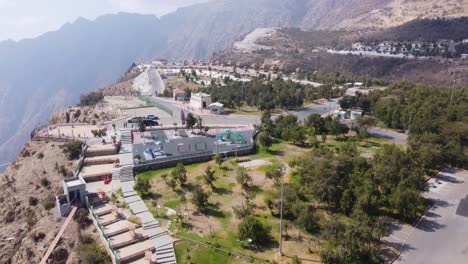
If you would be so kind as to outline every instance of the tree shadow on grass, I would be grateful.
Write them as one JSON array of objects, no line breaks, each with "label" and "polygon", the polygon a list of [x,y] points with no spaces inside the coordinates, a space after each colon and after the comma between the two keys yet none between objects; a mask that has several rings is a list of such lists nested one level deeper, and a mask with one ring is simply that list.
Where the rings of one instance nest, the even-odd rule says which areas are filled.
[{"label": "tree shadow on grass", "polygon": [[251,187],[250,185],[246,191],[250,193],[254,193],[257,194],[261,192],[262,192],[262,190],[259,186],[255,185],[251,185]]},{"label": "tree shadow on grass", "polygon": [[158,193],[151,192],[145,196],[145,199],[153,200],[157,200],[163,197],[162,196],[162,195]]},{"label": "tree shadow on grass", "polygon": [[221,188],[217,187],[214,187],[213,190],[214,193],[221,195],[225,195],[232,194],[232,191],[222,187]]},{"label": "tree shadow on grass", "polygon": [[281,150],[274,150],[268,149],[267,152],[272,155],[277,156],[284,156],[284,154],[285,152]]}]

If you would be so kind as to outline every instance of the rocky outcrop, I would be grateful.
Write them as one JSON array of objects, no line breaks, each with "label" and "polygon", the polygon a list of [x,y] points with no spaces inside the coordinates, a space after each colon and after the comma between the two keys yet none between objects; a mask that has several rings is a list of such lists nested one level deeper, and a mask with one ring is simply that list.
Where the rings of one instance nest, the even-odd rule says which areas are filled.
[{"label": "rocky outcrop", "polygon": [[100,111],[94,107],[69,107],[71,108],[66,108],[55,112],[50,119],[49,124],[65,124],[74,123],[96,124],[100,122],[111,120],[112,116],[102,111]]}]

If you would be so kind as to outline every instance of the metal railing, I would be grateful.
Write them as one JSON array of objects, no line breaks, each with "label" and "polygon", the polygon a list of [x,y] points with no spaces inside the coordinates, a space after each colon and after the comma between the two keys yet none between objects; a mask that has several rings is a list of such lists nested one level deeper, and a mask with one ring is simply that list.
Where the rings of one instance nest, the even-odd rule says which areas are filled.
[{"label": "metal railing", "polygon": [[90,205],[88,198],[86,198],[86,202],[88,210],[90,211],[95,223],[96,223],[97,226],[99,231],[104,239],[105,242],[107,247],[112,255],[112,259],[114,260],[116,264],[120,264],[120,262],[117,255],[110,242],[109,243],[109,239],[105,232],[104,233],[103,227],[100,223],[98,219],[98,217],[94,211],[92,205]]}]

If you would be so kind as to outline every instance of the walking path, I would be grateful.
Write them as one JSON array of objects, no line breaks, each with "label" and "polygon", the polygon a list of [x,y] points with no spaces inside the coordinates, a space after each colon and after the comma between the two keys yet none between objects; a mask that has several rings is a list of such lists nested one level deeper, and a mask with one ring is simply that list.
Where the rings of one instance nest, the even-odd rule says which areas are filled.
[{"label": "walking path", "polygon": [[68,225],[72,219],[77,209],[77,207],[73,207],[72,210],[62,226],[52,243],[42,259],[40,263],[41,264],[46,264],[46,262],[50,256],[50,255],[53,251],[56,245],[60,239]]}]

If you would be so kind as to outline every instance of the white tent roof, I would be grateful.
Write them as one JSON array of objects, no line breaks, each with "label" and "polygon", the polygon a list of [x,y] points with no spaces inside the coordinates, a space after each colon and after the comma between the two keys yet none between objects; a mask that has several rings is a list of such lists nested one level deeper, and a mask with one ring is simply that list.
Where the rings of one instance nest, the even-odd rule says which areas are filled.
[{"label": "white tent roof", "polygon": [[224,105],[222,103],[216,102],[211,104],[210,103],[209,107],[215,106],[220,107],[224,107]]}]

